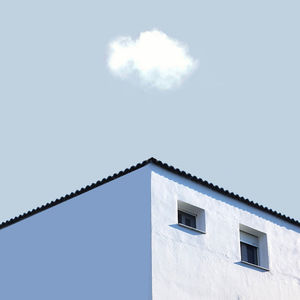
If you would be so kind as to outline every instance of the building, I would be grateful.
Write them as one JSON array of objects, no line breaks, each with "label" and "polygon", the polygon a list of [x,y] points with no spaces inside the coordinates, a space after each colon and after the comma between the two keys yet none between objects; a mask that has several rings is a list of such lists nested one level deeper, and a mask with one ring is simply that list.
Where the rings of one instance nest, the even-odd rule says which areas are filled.
[{"label": "building", "polygon": [[243,299],[247,300],[272,299],[300,299],[300,222],[257,204],[152,158],[144,162],[73,193],[1,224],[0,228],[1,278],[0,299],[44,299],[104,299],[153,300]]}]

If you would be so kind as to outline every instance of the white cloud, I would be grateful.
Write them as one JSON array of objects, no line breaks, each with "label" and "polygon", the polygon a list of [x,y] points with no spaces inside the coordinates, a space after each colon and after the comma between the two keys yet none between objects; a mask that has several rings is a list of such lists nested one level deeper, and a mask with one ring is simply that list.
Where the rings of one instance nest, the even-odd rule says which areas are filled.
[{"label": "white cloud", "polygon": [[141,32],[139,38],[134,40],[130,37],[120,37],[111,42],[109,46],[109,51],[108,66],[112,73],[124,79],[129,79],[137,75],[142,83],[156,88],[165,90],[173,88],[180,85],[185,77],[191,73],[197,67],[197,61],[188,54],[187,46],[176,40],[167,36],[164,32],[156,30]]}]

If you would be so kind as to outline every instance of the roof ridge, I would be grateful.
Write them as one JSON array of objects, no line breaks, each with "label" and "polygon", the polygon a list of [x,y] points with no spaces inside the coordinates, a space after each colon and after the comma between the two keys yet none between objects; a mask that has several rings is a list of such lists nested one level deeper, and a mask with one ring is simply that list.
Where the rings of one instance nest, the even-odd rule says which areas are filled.
[{"label": "roof ridge", "polygon": [[229,191],[223,188],[208,182],[208,181],[202,179],[192,175],[191,174],[169,165],[158,160],[154,158],[154,159],[153,163],[161,167],[188,179],[197,183],[205,186],[226,196],[228,196],[234,199],[261,210],[268,212],[268,213],[276,216],[277,217],[295,225],[300,226],[300,221],[294,219],[274,210],[250,200],[249,199]]},{"label": "roof ridge", "polygon": [[7,227],[29,217],[73,198],[111,181],[130,173],[141,168],[150,163],[152,163],[173,173],[179,175],[199,184],[203,185],[226,196],[228,196],[234,199],[242,202],[248,205],[264,211],[277,217],[288,222],[300,227],[300,222],[296,220],[262,205],[261,205],[239,195],[224,189],[207,181],[192,175],[172,166],[162,162],[151,156],[150,158],[142,162],[125,169],[126,170],[121,171],[96,182],[86,186],[76,191],[56,199],[41,206],[40,206],[0,223],[0,229]]},{"label": "roof ridge", "polygon": [[57,205],[73,198],[91,190],[104,184],[123,176],[136,170],[141,168],[149,163],[151,159],[147,159],[140,163],[124,170],[102,179],[94,183],[88,185],[74,192],[72,192],[45,204],[37,207],[12,218],[7,220],[0,223],[0,230],[6,227],[16,223],[20,221],[33,215],[43,211],[49,208]]}]

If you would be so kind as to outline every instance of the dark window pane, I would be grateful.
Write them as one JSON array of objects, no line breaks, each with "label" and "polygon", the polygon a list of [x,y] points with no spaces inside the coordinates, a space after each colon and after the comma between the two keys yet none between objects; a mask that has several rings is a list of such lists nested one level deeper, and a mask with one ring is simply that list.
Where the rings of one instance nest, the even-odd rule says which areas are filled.
[{"label": "dark window pane", "polygon": [[191,222],[190,218],[185,218],[185,223],[187,226],[191,226]]},{"label": "dark window pane", "polygon": [[180,211],[178,211],[178,222],[185,225],[195,228],[196,228],[196,217],[187,213]]},{"label": "dark window pane", "polygon": [[180,211],[178,211],[178,222],[181,223],[182,223],[182,215]]},{"label": "dark window pane", "polygon": [[241,260],[243,261],[247,261],[247,249],[246,244],[245,244],[241,242]]},{"label": "dark window pane", "polygon": [[241,242],[241,257],[242,261],[245,261],[253,264],[258,265],[257,247]]}]

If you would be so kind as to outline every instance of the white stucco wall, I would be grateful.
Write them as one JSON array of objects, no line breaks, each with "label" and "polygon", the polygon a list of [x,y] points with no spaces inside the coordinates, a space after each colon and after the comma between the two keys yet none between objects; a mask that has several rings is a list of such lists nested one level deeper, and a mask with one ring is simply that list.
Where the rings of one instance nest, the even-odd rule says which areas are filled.
[{"label": "white stucco wall", "polygon": [[65,300],[70,299],[74,300],[93,299],[113,300],[128,299],[151,300],[151,269],[150,196],[150,170],[147,166],[141,169],[108,183],[10,226],[0,230],[0,299],[7,300]]},{"label": "white stucco wall", "polygon": [[[151,185],[151,195],[152,207],[151,211],[152,227],[152,291],[154,300],[210,300],[225,299],[264,300],[268,299],[277,300],[300,300],[300,228],[264,212],[256,209],[164,170],[156,166],[152,166]],[[268,246],[269,264],[269,272],[240,263],[240,251],[239,228],[240,223],[266,234]],[[177,199],[199,207],[205,210],[206,224],[206,234],[202,234],[177,226]]]}]

